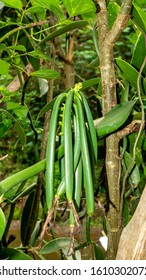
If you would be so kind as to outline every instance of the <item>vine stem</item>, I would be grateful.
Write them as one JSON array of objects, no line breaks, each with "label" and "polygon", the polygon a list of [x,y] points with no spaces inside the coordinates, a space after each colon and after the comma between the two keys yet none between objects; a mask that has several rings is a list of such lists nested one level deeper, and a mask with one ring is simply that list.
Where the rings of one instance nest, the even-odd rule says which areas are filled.
[{"label": "vine stem", "polygon": [[49,22],[49,20],[43,20],[45,21],[41,21],[28,24],[21,26],[19,26],[6,33],[3,37],[0,38],[0,43],[1,43],[6,39],[10,37],[10,36],[16,32],[18,32],[24,29],[31,28],[35,27],[36,26],[42,25]]}]

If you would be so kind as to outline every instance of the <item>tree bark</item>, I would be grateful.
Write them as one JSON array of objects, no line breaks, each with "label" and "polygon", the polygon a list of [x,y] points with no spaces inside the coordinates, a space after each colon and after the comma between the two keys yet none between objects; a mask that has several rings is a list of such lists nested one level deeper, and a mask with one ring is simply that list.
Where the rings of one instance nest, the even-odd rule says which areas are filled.
[{"label": "tree bark", "polygon": [[145,186],[138,205],[134,214],[127,226],[123,229],[120,239],[119,245],[116,258],[118,260],[146,260],[146,211],[144,211],[146,203],[146,186]]},{"label": "tree bark", "polygon": [[[120,11],[110,31],[108,25],[108,17],[106,4],[106,0],[97,0],[98,4],[100,8],[100,12],[97,13],[97,18],[98,38],[99,46],[100,68],[101,72],[102,92],[103,116],[117,104],[116,89],[116,80],[114,67],[113,56],[114,45],[127,23],[132,3],[132,0],[124,0],[121,7]],[[109,209],[107,217],[108,244],[108,250],[107,259],[115,259],[117,251],[121,230],[120,203],[120,168],[119,147],[119,143],[117,133],[114,133],[106,138],[106,157],[105,161],[108,185],[109,199]]]}]

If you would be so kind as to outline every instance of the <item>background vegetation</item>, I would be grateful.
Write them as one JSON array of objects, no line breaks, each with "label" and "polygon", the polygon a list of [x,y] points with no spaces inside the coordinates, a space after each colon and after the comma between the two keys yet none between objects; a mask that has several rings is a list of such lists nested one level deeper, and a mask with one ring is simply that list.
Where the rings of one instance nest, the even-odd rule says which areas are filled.
[{"label": "background vegetation", "polygon": [[[0,236],[1,242],[0,249],[1,259],[42,259],[46,258],[73,259],[89,258],[94,259],[115,259],[121,231],[129,222],[134,214],[145,186],[146,178],[146,139],[145,135],[146,83],[146,60],[145,55],[146,47],[146,2],[141,0],[127,1],[106,1],[85,1],[33,0],[0,1],[0,26],[1,30],[0,47],[0,148],[0,200],[1,204],[0,217]],[[46,181],[44,177],[46,166],[46,157],[48,157],[48,162],[52,162],[46,152],[51,113],[57,96],[70,93],[71,88],[77,96],[81,91],[86,98],[90,111],[86,111],[82,97],[84,116],[84,121],[88,125],[86,131],[90,156],[89,166],[83,164],[84,176],[86,172],[85,168],[92,170],[92,182],[89,193],[94,192],[94,212],[91,218],[88,212],[87,189],[85,187],[87,178],[83,180],[81,194],[74,226],[78,229],[81,222],[81,233],[74,235],[70,226],[71,221],[69,217],[70,205],[68,198],[68,191],[62,193],[58,204],[53,211],[53,219],[47,219],[49,210],[46,196]],[[53,188],[55,194],[62,178],[63,151],[61,156],[55,157],[55,175]],[[111,174],[116,182],[110,182],[107,163],[109,154],[117,160],[113,172],[110,165]],[[20,234],[20,240],[15,247],[15,237],[10,232],[15,220],[19,220],[18,230]],[[99,236],[108,235],[108,254],[104,251],[99,242]],[[59,114],[55,139],[56,151],[61,145]],[[118,36],[112,41],[111,34],[115,35],[114,23],[116,19],[119,24]],[[91,113],[93,118],[92,124],[96,130],[91,132],[88,117]],[[95,142],[98,150],[98,158],[92,152]],[[44,224],[49,226],[49,242],[45,232]],[[106,10],[105,18],[101,19],[101,12],[105,4]],[[106,56],[106,47],[111,50],[109,62]],[[120,16],[123,12],[126,21],[120,24]],[[75,126],[72,131],[72,139],[73,145],[75,140]],[[114,143],[113,152],[108,146],[110,142]],[[73,101],[73,109],[78,102],[76,98]],[[112,65],[109,73],[105,66]],[[83,161],[85,155],[80,147]],[[108,17],[107,26],[103,24]],[[104,77],[103,68],[108,75]],[[82,134],[80,132],[80,140],[82,145]],[[130,10],[124,10],[127,4]],[[108,32],[104,34],[104,25]],[[60,236],[56,235],[59,227]],[[43,244],[39,247],[40,238]],[[96,133],[96,140],[92,141]],[[58,255],[52,256],[52,252]],[[115,228],[116,233],[112,233]]]}]

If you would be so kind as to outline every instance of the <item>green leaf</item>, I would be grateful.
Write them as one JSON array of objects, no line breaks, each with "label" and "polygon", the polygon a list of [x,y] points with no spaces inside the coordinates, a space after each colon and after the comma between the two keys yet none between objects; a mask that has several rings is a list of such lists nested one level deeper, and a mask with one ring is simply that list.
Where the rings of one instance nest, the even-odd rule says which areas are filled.
[{"label": "green leaf", "polygon": [[133,22],[135,23],[142,32],[146,33],[146,12],[135,4],[134,5],[133,3],[132,8],[131,14]]},{"label": "green leaf", "polygon": [[53,108],[53,106],[57,97],[56,97],[48,103],[42,108],[37,117],[37,119],[38,119],[43,116],[46,112]]},{"label": "green leaf", "polygon": [[32,7],[31,6],[28,10],[27,8],[27,13],[36,14],[44,13],[45,12],[45,8],[41,6],[37,5],[36,5]]},{"label": "green leaf", "polygon": [[[69,248],[71,242],[71,238],[67,237],[59,237],[61,238],[57,238],[50,241],[42,247],[41,251],[39,252],[42,254],[47,254],[55,252],[61,250],[59,249]],[[77,245],[78,244],[76,240],[75,241],[75,245]]]},{"label": "green leaf", "polygon": [[0,138],[3,137],[3,136],[7,130],[11,127],[12,123],[12,120],[8,119],[6,119],[5,114],[1,113],[3,114],[0,114],[1,121],[0,126]]},{"label": "green leaf", "polygon": [[[133,188],[136,188],[140,182],[140,174],[139,169],[136,164],[135,162],[133,167],[133,163],[131,166],[131,164],[133,161],[132,157],[126,150],[124,153],[123,159],[125,163],[126,168],[128,169],[130,167],[129,173],[129,177],[131,181]],[[123,151],[122,146],[120,149],[121,153]]]},{"label": "green leaf", "polygon": [[15,102],[8,102],[7,105],[7,110],[13,111],[13,113],[16,113],[14,114],[20,118],[18,119],[22,119],[26,118],[26,117],[28,113],[28,109],[25,105],[21,105]]},{"label": "green leaf", "polygon": [[42,69],[38,70],[34,72],[31,73],[31,76],[33,76],[45,79],[58,79],[60,78],[60,74],[56,71],[49,69]]},{"label": "green leaf", "polygon": [[13,110],[14,111],[18,109],[19,107],[20,109],[20,104],[19,104],[15,102],[8,102],[7,105],[7,110]]},{"label": "green leaf", "polygon": [[21,221],[21,239],[23,244],[25,245],[26,238],[27,234],[28,227],[30,222],[30,218],[32,210],[34,198],[34,191],[32,191],[29,195],[27,199],[26,203],[23,210]]},{"label": "green leaf", "polygon": [[145,0],[139,0],[141,1],[137,0],[134,0],[134,3],[138,5],[138,6],[142,8],[146,7],[146,3]]},{"label": "green leaf", "polygon": [[[127,62],[119,58],[118,58],[116,59],[115,60],[116,66],[117,66],[119,70],[119,74],[127,81],[128,81],[130,85],[134,87],[136,90],[137,88],[137,81],[139,72],[131,65]],[[146,82],[142,76],[141,77],[140,81],[140,85],[141,93],[142,91],[145,95],[146,93]]]},{"label": "green leaf", "polygon": [[42,59],[51,61],[57,65],[60,66],[61,65],[59,61],[57,61],[50,56],[51,55],[45,54],[42,52],[38,50],[34,50],[32,51],[27,53],[27,55],[31,56],[35,58],[40,58],[38,59],[42,58]]},{"label": "green leaf", "polygon": [[129,208],[129,204],[127,200],[125,198],[123,206],[123,219],[124,227],[129,223],[130,217]]},{"label": "green leaf", "polygon": [[5,44],[1,44],[0,46],[0,50],[10,50],[8,49],[12,50],[10,49],[15,50],[26,52],[26,50],[25,46],[21,45],[11,46],[6,46]]},{"label": "green leaf", "polygon": [[10,247],[6,248],[2,248],[1,251],[1,257],[2,259],[11,260],[33,260],[30,256],[23,253],[23,252]]},{"label": "green leaf", "polygon": [[7,75],[9,71],[10,64],[5,61],[1,59],[0,60],[0,74],[3,75]]},{"label": "green leaf", "polygon": [[87,25],[88,23],[89,25],[88,21],[82,20],[78,21],[76,21],[72,23],[65,25],[67,26],[62,27],[57,30],[53,32],[49,35],[44,38],[38,45],[42,44],[57,37],[58,36],[63,34],[69,31],[74,30],[74,29],[83,27]]},{"label": "green leaf", "polygon": [[63,3],[70,17],[78,15],[81,15],[87,13],[94,12],[95,14],[96,10],[95,6],[92,0],[85,0],[87,1],[81,0],[63,0]]},{"label": "green leaf", "polygon": [[108,17],[109,29],[111,29],[113,25],[113,24],[115,21],[117,17],[118,13],[120,9],[120,6],[115,2],[110,2],[108,5],[107,12],[108,10]]},{"label": "green leaf", "polygon": [[36,240],[40,232],[41,228],[42,220],[38,221],[37,221],[34,229],[31,235],[30,241],[29,245],[30,243],[30,246],[34,246]]},{"label": "green leaf", "polygon": [[117,105],[113,108],[103,117],[102,117],[100,122],[98,123],[97,124],[97,135],[100,137],[106,136],[105,135],[113,132],[120,128],[125,122],[130,114],[133,107],[135,103],[135,101],[126,101]]},{"label": "green leaf", "polygon": [[18,46],[9,46],[8,49],[11,49],[21,51],[26,52],[26,50],[25,46],[21,45],[16,45]]},{"label": "green leaf", "polygon": [[94,254],[95,260],[104,260],[105,259],[100,248],[98,244],[94,242]]},{"label": "green leaf", "polygon": [[[135,45],[133,54],[132,58],[131,63],[137,70],[139,70],[144,60],[146,54],[145,43],[145,39],[143,34],[141,33],[140,33],[137,40]],[[143,70],[143,74],[145,74],[146,76],[146,65]]]},{"label": "green leaf", "polygon": [[6,221],[5,216],[1,207],[0,208],[0,240],[1,240],[5,230],[6,225]]},{"label": "green leaf", "polygon": [[96,22],[96,15],[95,10],[94,12],[84,13],[81,15],[82,19],[90,21],[94,22],[92,23]]},{"label": "green leaf", "polygon": [[26,144],[26,136],[24,130],[18,121],[15,121],[14,126],[14,128],[16,132],[18,135],[20,142],[22,146],[23,149]]},{"label": "green leaf", "polygon": [[99,67],[99,57],[95,58],[92,62],[91,60],[91,63],[89,63],[89,67],[99,68],[97,67]]},{"label": "green leaf", "polygon": [[92,86],[99,84],[100,80],[100,78],[95,78],[87,80],[83,82],[82,83],[82,89],[84,90]]},{"label": "green leaf", "polygon": [[[62,251],[67,260],[73,260],[73,256],[69,254],[68,253],[69,248],[67,247],[66,247],[62,249]],[[76,259],[77,260],[81,260],[81,252],[78,250],[76,250],[74,254]]]},{"label": "green leaf", "polygon": [[5,113],[14,123],[14,128],[17,133],[19,137],[20,142],[21,142],[22,147],[23,149],[26,143],[26,136],[24,130],[18,121],[14,118],[12,114],[10,114],[7,110],[1,109],[0,110],[0,111]]},{"label": "green leaf", "polygon": [[0,2],[2,2],[6,5],[4,6],[11,7],[16,9],[20,9],[21,11],[22,7],[22,2],[19,0],[3,0]]},{"label": "green leaf", "polygon": [[35,3],[39,4],[39,6],[47,9],[51,11],[61,19],[63,20],[64,18],[64,14],[62,8],[61,10],[60,1],[58,0],[48,0],[50,1],[46,0],[35,0]]},{"label": "green leaf", "polygon": [[[35,190],[36,186],[36,183],[33,183],[33,184],[27,187],[23,190],[19,192],[17,191],[14,196],[15,197],[10,197],[10,199],[8,199],[12,202],[10,203],[16,203],[19,199],[28,195],[34,190]],[[21,184],[24,184],[25,186],[24,182]],[[6,198],[6,195],[5,196]]]}]

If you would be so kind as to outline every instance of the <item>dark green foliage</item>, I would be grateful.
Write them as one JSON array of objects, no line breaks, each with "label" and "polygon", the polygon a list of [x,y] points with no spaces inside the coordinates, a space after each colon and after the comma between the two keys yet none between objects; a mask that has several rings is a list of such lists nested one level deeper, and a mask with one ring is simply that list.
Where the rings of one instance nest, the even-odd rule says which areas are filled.
[{"label": "dark green foliage", "polygon": [[[70,0],[56,1],[36,0],[35,5],[29,1],[15,0],[11,1],[2,1],[0,13],[1,17],[0,26],[1,35],[0,42],[0,142],[0,205],[0,234],[1,244],[0,253],[1,259],[27,260],[31,258],[26,250],[11,248],[8,241],[9,237],[9,228],[14,219],[19,199],[25,199],[25,204],[19,216],[21,221],[21,244],[35,247],[44,219],[54,200],[54,194],[61,198],[57,208],[63,207],[64,211],[55,213],[53,208],[54,218],[56,213],[58,219],[65,213],[66,194],[69,202],[74,201],[80,219],[87,218],[85,241],[74,242],[75,250],[70,258],[80,260],[82,248],[91,246],[93,250],[93,258],[98,260],[105,258],[98,244],[92,240],[92,222],[98,224],[101,219],[104,224],[103,228],[107,235],[106,216],[109,206],[106,176],[104,169],[105,153],[105,138],[112,133],[122,130],[133,121],[140,121],[146,111],[146,64],[143,69],[140,77],[139,73],[145,56],[146,5],[144,0],[134,0],[131,12],[131,18],[115,45],[114,54],[114,59],[117,82],[117,95],[118,105],[112,109],[102,118],[102,88],[100,76],[100,64],[96,24],[96,7],[93,0],[84,1]],[[146,182],[146,137],[142,127],[141,133],[133,132],[120,141],[121,173],[121,194],[123,191],[123,225],[127,225],[136,208]],[[64,117],[63,107],[67,96],[72,89],[65,90],[65,84],[64,65],[67,61],[68,49],[68,43],[74,36],[74,47],[73,54],[75,74],[75,83],[82,83],[82,92],[71,100]],[[52,240],[45,244],[38,255],[54,252],[61,252],[60,256],[69,259],[67,255],[72,238],[64,237],[56,238],[51,228]],[[45,116],[47,112],[52,112],[53,118],[50,124],[50,134],[54,131],[53,137],[49,136],[46,158],[40,161]],[[31,214],[38,185],[38,174],[46,171],[47,184],[42,176],[42,189],[39,206],[36,210],[36,218],[33,222],[33,229],[28,239]],[[109,22],[109,29],[111,29],[120,9],[121,1],[107,1],[107,7]],[[47,80],[54,80],[53,93],[53,99],[48,102],[46,96],[51,87]],[[10,90],[10,84],[17,75],[19,85],[16,90]],[[95,217],[97,208],[101,205],[102,213],[96,219],[87,217],[93,215],[95,205]],[[124,177],[131,162],[134,162],[128,172],[124,192],[122,186]],[[67,170],[61,171],[60,164],[65,158]],[[57,101],[61,93],[65,92],[63,99],[57,108]],[[34,70],[29,74],[27,67],[30,62]],[[45,192],[49,179],[53,186]],[[73,224],[78,221],[71,215],[70,220]],[[65,131],[61,121],[68,125]],[[96,131],[92,119],[96,119]],[[65,142],[63,136],[61,141],[62,132],[65,132]],[[139,85],[141,93],[137,94]],[[72,177],[71,189],[69,183]],[[70,174],[67,172],[70,165]],[[69,18],[65,17],[67,12]]]}]

